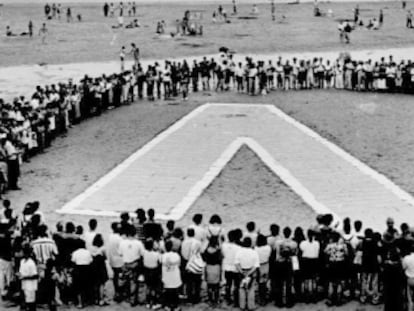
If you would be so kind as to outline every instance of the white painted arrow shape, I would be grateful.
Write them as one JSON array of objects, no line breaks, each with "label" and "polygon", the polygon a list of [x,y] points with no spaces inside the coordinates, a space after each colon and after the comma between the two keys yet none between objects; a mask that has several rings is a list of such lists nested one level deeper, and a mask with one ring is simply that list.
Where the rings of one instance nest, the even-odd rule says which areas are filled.
[{"label": "white painted arrow shape", "polygon": [[61,208],[58,212],[84,215],[107,216],[117,216],[122,211],[133,212],[139,207],[156,209],[158,219],[180,219],[217,176],[242,146],[246,145],[258,155],[260,159],[311,207],[318,213],[331,213],[337,218],[348,216],[363,220],[365,224],[380,229],[383,225],[386,217],[393,216],[397,221],[414,222],[414,199],[391,181],[332,143],[271,105],[223,104],[206,104],[197,108],[157,136],[86,190]]}]

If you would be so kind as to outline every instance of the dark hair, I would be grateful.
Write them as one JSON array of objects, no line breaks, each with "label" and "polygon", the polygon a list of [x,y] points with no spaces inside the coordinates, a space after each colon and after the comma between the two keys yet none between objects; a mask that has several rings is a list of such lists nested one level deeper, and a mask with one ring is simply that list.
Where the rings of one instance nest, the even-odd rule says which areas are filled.
[{"label": "dark hair", "polygon": [[111,229],[112,229],[114,233],[119,233],[119,223],[117,222],[112,222],[111,225]]},{"label": "dark hair", "polygon": [[211,216],[209,223],[212,224],[217,224],[221,225],[222,223],[222,221],[219,215],[215,214]]},{"label": "dark hair", "polygon": [[235,242],[241,242],[242,236],[243,238],[243,233],[241,229],[239,228],[238,228],[234,230],[235,240]]},{"label": "dark hair", "polygon": [[140,208],[139,207],[136,211],[136,215],[138,220],[142,222],[144,222],[146,219],[145,213],[144,209]]},{"label": "dark hair", "polygon": [[284,234],[285,238],[289,238],[291,236],[292,230],[291,231],[290,227],[285,227],[283,230],[283,236]]},{"label": "dark hair", "polygon": [[198,213],[194,215],[192,219],[195,224],[200,225],[202,221],[203,217],[203,215]]},{"label": "dark hair", "polygon": [[82,235],[84,231],[83,226],[79,225],[76,227],[76,232],[74,232],[78,235]]},{"label": "dark hair", "polygon": [[267,245],[267,239],[264,235],[260,234],[259,234],[257,238],[257,246],[263,246]]},{"label": "dark hair", "polygon": [[357,219],[354,223],[354,226],[355,230],[359,231],[360,230],[362,229],[362,221],[358,220]]},{"label": "dark hair", "polygon": [[175,225],[175,221],[173,220],[168,220],[166,224],[167,229],[171,231],[172,230],[174,229]]},{"label": "dark hair", "polygon": [[127,236],[132,237],[136,235],[136,228],[132,225],[128,225],[126,229],[126,234]]},{"label": "dark hair", "polygon": [[182,238],[184,234],[183,235],[183,230],[180,228],[175,228],[172,235],[174,235],[172,236],[178,239],[182,239]]},{"label": "dark hair", "polygon": [[272,236],[276,236],[279,235],[280,231],[280,229],[279,225],[275,224],[271,224],[270,227],[270,231]]},{"label": "dark hair", "polygon": [[256,226],[255,222],[251,221],[247,223],[246,227],[249,232],[251,232],[255,230]]},{"label": "dark hair", "polygon": [[167,240],[165,243],[165,249],[168,253],[169,252],[172,250],[173,244],[171,240]]},{"label": "dark hair", "polygon": [[151,208],[147,211],[148,218],[151,220],[155,217],[155,210]]},{"label": "dark hair", "polygon": [[236,232],[234,230],[230,230],[227,235],[229,242],[235,242],[236,238]]},{"label": "dark hair", "polygon": [[71,222],[67,222],[65,228],[66,233],[74,233],[75,231],[75,225]]},{"label": "dark hair", "polygon": [[102,247],[104,244],[104,242],[101,234],[96,234],[93,240],[92,245],[98,247]]},{"label": "dark hair", "polygon": [[300,227],[296,227],[294,231],[294,238],[293,238],[298,244],[303,241],[305,240],[305,236],[302,228]]},{"label": "dark hair", "polygon": [[7,199],[3,200],[3,205],[5,208],[9,208],[11,206],[11,202]]},{"label": "dark hair", "polygon": [[242,243],[243,247],[249,248],[252,247],[252,241],[250,237],[245,237],[247,238],[244,238]]},{"label": "dark hair", "polygon": [[364,230],[364,234],[366,238],[370,238],[373,237],[373,233],[374,234],[372,229],[370,228],[368,228]]},{"label": "dark hair", "polygon": [[193,228],[188,228],[187,231],[187,236],[190,237],[194,237],[195,236],[195,232]]},{"label": "dark hair", "polygon": [[120,215],[120,219],[125,222],[127,222],[130,218],[129,213],[125,212],[122,212]]},{"label": "dark hair", "polygon": [[153,239],[149,238],[147,239],[146,239],[144,243],[145,249],[149,251],[153,249],[154,243]]},{"label": "dark hair", "polygon": [[90,219],[88,223],[90,230],[95,230],[97,227],[97,220],[93,218],[91,219]]}]

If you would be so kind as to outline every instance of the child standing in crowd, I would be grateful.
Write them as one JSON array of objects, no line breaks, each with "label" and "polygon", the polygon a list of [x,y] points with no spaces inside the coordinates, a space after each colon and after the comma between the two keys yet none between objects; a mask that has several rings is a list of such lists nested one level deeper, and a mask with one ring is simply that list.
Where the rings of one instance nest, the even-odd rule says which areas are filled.
[{"label": "child standing in crowd", "polygon": [[146,307],[150,309],[158,309],[162,306],[159,302],[161,285],[159,281],[161,277],[161,256],[160,252],[154,249],[154,241],[149,237],[145,242],[145,249],[143,255],[143,260],[144,276],[145,282],[147,289],[147,303]]},{"label": "child standing in crowd", "polygon": [[207,248],[203,254],[203,258],[206,263],[205,276],[207,287],[209,302],[212,307],[216,307],[218,305],[219,301],[220,286],[222,271],[221,267],[222,265],[222,254],[219,243],[218,237],[211,237]]},{"label": "child standing in crowd", "polygon": [[36,311],[36,295],[38,288],[38,275],[37,268],[35,262],[31,257],[32,252],[31,247],[27,246],[23,248],[23,258],[20,263],[19,274],[21,282],[21,288],[23,292],[24,296],[24,302],[26,311]]},{"label": "child standing in crowd", "polygon": [[165,246],[165,253],[161,256],[162,272],[162,280],[164,288],[164,306],[168,308],[168,310],[173,311],[178,308],[179,300],[179,288],[181,287],[182,283],[180,271],[181,260],[178,254],[172,250],[173,245],[171,241],[166,241]]}]

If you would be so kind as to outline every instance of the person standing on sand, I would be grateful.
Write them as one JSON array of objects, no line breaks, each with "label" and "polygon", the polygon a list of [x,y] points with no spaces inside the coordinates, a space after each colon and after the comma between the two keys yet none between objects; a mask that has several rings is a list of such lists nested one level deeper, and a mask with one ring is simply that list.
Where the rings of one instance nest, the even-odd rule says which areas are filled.
[{"label": "person standing on sand", "polygon": [[67,16],[67,21],[69,24],[72,20],[73,22],[73,19],[71,9],[69,6],[67,9],[66,18]]},{"label": "person standing on sand", "polygon": [[122,46],[120,53],[120,60],[121,68],[121,72],[122,74],[125,70],[125,57],[126,53],[125,50],[125,46]]},{"label": "person standing on sand", "polygon": [[51,8],[49,4],[47,3],[44,8],[44,11],[46,19],[48,19],[50,12],[51,12]]},{"label": "person standing on sand", "polygon": [[411,10],[408,10],[406,20],[406,27],[408,28],[412,28],[412,14]]},{"label": "person standing on sand", "polygon": [[33,35],[33,24],[31,20],[30,19],[28,26],[28,32],[30,37],[34,36]]},{"label": "person standing on sand", "polygon": [[384,10],[380,9],[379,16],[379,25],[382,26],[384,21],[384,18],[383,11]]},{"label": "person standing on sand", "polygon": [[134,64],[136,68],[138,67],[140,55],[140,51],[138,47],[137,47],[135,43],[131,43],[131,49],[130,54],[132,54],[134,60]]},{"label": "person standing on sand", "polygon": [[43,23],[42,26],[39,31],[39,36],[41,36],[42,44],[46,44],[46,39],[48,32],[48,30],[46,26],[46,23]]},{"label": "person standing on sand", "polygon": [[109,7],[108,3],[105,3],[103,7],[104,15],[104,17],[108,17]]}]

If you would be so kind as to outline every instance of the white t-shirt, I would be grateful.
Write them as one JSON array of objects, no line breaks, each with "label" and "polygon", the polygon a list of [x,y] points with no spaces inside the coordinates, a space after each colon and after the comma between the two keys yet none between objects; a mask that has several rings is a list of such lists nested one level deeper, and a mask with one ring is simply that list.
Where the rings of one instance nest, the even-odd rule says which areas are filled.
[{"label": "white t-shirt", "polygon": [[112,268],[119,268],[123,266],[123,262],[122,258],[118,252],[120,243],[122,240],[121,236],[119,234],[111,233],[109,236],[107,244],[107,251],[108,259],[109,263]]},{"label": "white t-shirt", "polygon": [[72,253],[72,262],[73,262],[77,265],[88,265],[92,263],[93,259],[90,251],[84,248],[80,248]]},{"label": "white t-shirt", "polygon": [[142,242],[138,240],[134,239],[130,239],[126,238],[128,239],[124,239],[120,242],[119,249],[119,253],[124,263],[131,263],[135,261],[140,259],[144,251],[144,248]]},{"label": "white t-shirt", "polygon": [[222,246],[223,262],[223,269],[224,271],[237,272],[237,269],[235,263],[235,258],[237,253],[240,249],[240,246],[234,243],[224,242]]},{"label": "white t-shirt", "polygon": [[255,249],[249,248],[241,247],[236,254],[235,259],[235,263],[236,265],[240,265],[241,269],[245,270],[253,268],[253,267],[258,268],[260,267],[260,262],[258,253],[254,250]]},{"label": "white t-shirt", "polygon": [[144,250],[143,257],[143,264],[145,268],[153,269],[158,267],[159,264],[161,260],[161,254],[157,251],[152,251]]},{"label": "white t-shirt", "polygon": [[[34,276],[38,274],[37,272],[37,268],[35,263],[31,258],[25,259],[23,258],[20,263],[20,265],[19,272],[22,278]],[[36,291],[38,286],[38,280],[34,279],[35,280],[22,280],[21,283],[21,287],[23,291]]]},{"label": "white t-shirt", "polygon": [[195,235],[194,233],[194,238],[195,238],[201,242],[203,242],[205,241],[207,236],[207,232],[205,228],[203,226],[199,225],[198,225],[193,224],[188,227],[194,229]]},{"label": "white t-shirt", "polygon": [[184,239],[184,240],[181,245],[181,255],[185,260],[189,260],[190,257],[192,252],[196,250],[196,249],[201,250],[201,242],[197,239],[193,237],[191,238]]},{"label": "white t-shirt", "polygon": [[260,264],[264,264],[269,262],[269,260],[271,253],[272,250],[270,246],[269,245],[265,245],[265,246],[256,247],[255,250],[257,253],[259,257],[259,260]]},{"label": "white t-shirt", "polygon": [[407,277],[408,278],[414,278],[414,253],[412,253],[404,257],[402,263],[405,274]]},{"label": "white t-shirt", "polygon": [[307,240],[305,240],[300,243],[299,247],[302,252],[302,257],[304,258],[311,259],[315,259],[319,257],[320,248],[320,244],[319,242],[314,240],[311,242]]},{"label": "white t-shirt", "polygon": [[92,244],[94,239],[97,234],[97,233],[93,231],[89,231],[84,233],[83,238],[85,242],[86,249],[91,250],[92,248]]},{"label": "white t-shirt", "polygon": [[172,288],[172,289],[180,287],[182,284],[180,269],[181,260],[179,255],[174,252],[170,252],[163,254],[161,259],[162,265],[162,281],[165,288]]}]

